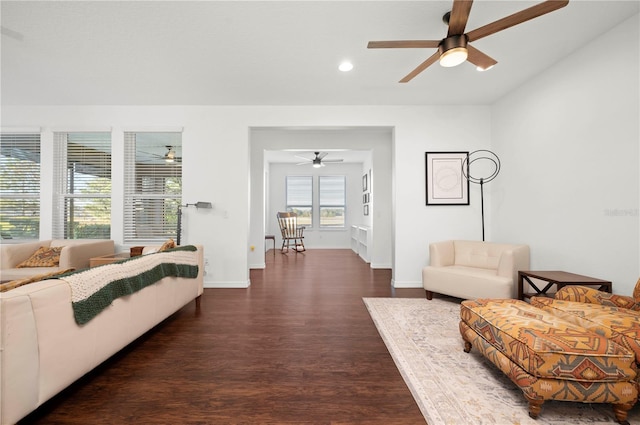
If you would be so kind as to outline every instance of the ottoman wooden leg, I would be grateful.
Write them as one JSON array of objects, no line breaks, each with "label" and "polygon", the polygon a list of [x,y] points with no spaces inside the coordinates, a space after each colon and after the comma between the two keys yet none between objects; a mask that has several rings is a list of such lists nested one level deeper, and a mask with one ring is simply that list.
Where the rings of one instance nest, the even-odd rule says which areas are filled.
[{"label": "ottoman wooden leg", "polygon": [[544,400],[542,399],[532,399],[528,397],[525,396],[527,399],[529,403],[529,416],[534,419],[538,419],[537,418],[541,411]]},{"label": "ottoman wooden leg", "polygon": [[464,343],[464,352],[468,353],[470,352],[472,348],[472,344],[469,342],[465,340]]},{"label": "ottoman wooden leg", "polygon": [[615,417],[619,424],[627,425],[630,423],[626,420],[627,418],[628,411],[632,408],[634,404],[632,403],[628,403],[624,404],[614,404],[613,409]]}]

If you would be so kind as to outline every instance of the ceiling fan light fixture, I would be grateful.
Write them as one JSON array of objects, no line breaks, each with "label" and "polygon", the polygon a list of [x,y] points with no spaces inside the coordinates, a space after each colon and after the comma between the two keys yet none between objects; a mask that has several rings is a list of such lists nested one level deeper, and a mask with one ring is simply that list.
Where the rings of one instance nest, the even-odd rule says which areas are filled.
[{"label": "ceiling fan light fixture", "polygon": [[467,36],[463,34],[461,35],[456,35],[448,37],[442,40],[439,46],[439,48],[441,55],[439,59],[440,65],[444,67],[454,67],[466,61],[468,56],[467,43]]},{"label": "ceiling fan light fixture", "polygon": [[467,49],[462,47],[454,48],[447,51],[442,54],[439,61],[440,65],[444,67],[453,67],[461,64],[466,61],[468,54]]},{"label": "ceiling fan light fixture", "polygon": [[175,152],[171,146],[167,146],[168,150],[164,157],[166,163],[173,163],[175,160]]}]

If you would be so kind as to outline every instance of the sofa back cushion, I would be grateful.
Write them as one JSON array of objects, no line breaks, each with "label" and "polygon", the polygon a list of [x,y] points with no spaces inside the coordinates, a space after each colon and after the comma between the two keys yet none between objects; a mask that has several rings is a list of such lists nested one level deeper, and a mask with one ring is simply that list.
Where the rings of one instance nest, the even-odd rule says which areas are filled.
[{"label": "sofa back cushion", "polygon": [[477,241],[454,241],[455,249],[455,265],[462,266],[479,268],[497,270],[501,256],[504,251],[512,248],[512,245]]},{"label": "sofa back cushion", "polygon": [[8,269],[15,268],[17,265],[26,260],[34,254],[39,247],[49,247],[51,242],[50,240],[44,240],[42,241],[38,241],[15,244],[3,244],[0,248],[0,269]]},{"label": "sofa back cushion", "polygon": [[636,302],[640,302],[640,280],[639,278],[634,288],[632,295]]},{"label": "sofa back cushion", "polygon": [[63,248],[64,247],[39,247],[29,258],[20,263],[15,267],[20,268],[50,267],[58,267],[60,260],[60,254]]}]

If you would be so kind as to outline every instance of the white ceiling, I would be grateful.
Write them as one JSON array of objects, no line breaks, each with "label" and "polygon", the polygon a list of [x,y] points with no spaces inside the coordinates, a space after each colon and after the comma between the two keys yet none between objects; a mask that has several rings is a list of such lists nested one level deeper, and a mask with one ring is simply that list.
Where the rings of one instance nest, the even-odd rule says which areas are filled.
[{"label": "white ceiling", "polygon": [[[450,1],[43,1],[0,1],[2,28],[1,73],[2,105],[127,105],[409,105],[432,104],[490,104],[583,45],[639,11],[639,1],[596,1],[572,0],[567,7],[472,43],[499,62],[494,69],[480,74],[469,62],[449,70],[435,64],[406,85],[396,82],[434,52],[430,49],[366,49],[369,40],[420,39],[441,39],[447,34],[441,16],[450,9]],[[539,2],[533,1],[497,1],[475,0],[466,29],[471,30]],[[344,58],[353,61],[355,68],[348,74],[336,69]],[[605,60],[605,53],[594,60]]]}]

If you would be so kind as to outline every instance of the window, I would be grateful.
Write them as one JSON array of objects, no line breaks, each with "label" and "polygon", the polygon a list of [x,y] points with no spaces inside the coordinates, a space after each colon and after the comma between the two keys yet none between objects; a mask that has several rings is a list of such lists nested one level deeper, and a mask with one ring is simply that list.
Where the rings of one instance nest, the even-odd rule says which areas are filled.
[{"label": "window", "polygon": [[97,132],[95,133],[54,133],[55,155],[55,187],[56,199],[54,213],[53,234],[55,238],[74,239],[110,239],[111,235],[111,140],[110,133]]},{"label": "window", "polygon": [[124,136],[125,148],[125,204],[124,243],[155,242],[177,237],[177,228],[178,208],[181,204],[182,188],[182,159],[181,154],[182,134],[178,132],[126,132]]},{"label": "window", "polygon": [[298,225],[307,226],[312,226],[313,222],[312,206],[313,206],[313,176],[286,176],[286,207],[287,211],[296,213],[298,217]]},{"label": "window", "polygon": [[39,239],[40,201],[40,134],[36,133],[12,134],[4,133],[0,135],[0,239]]},{"label": "window", "polygon": [[345,194],[346,180],[345,176],[319,176],[319,206],[320,228],[345,228]]}]

